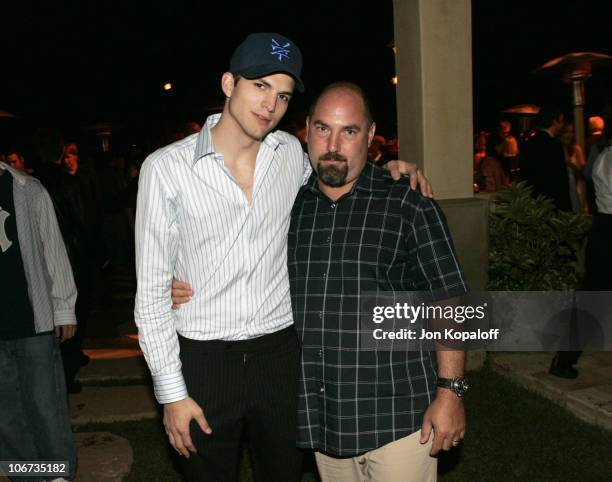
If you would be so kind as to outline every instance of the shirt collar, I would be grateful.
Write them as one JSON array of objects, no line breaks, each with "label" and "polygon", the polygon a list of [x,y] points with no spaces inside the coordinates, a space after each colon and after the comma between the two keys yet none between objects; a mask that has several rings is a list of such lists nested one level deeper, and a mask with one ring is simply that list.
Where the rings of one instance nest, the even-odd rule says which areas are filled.
[{"label": "shirt collar", "polygon": [[388,192],[390,185],[389,181],[393,182],[393,179],[387,170],[376,165],[372,159],[368,159],[366,164],[357,181],[355,188],[358,190],[368,192]]},{"label": "shirt collar", "polygon": [[[194,165],[199,160],[205,157],[216,154],[214,147],[211,133],[211,129],[218,123],[223,113],[209,115],[203,127],[198,135],[193,161]],[[276,132],[271,132],[263,139],[262,143],[274,151],[282,144],[286,144],[287,140]]]},{"label": "shirt collar", "polygon": [[200,159],[215,153],[212,139],[211,130],[219,121],[221,113],[211,115],[207,118],[205,123],[198,135],[193,162],[195,163]]},{"label": "shirt collar", "polygon": [[540,129],[543,133],[544,131],[549,137],[554,138],[556,137],[550,132],[551,131],[547,128],[542,128]]}]

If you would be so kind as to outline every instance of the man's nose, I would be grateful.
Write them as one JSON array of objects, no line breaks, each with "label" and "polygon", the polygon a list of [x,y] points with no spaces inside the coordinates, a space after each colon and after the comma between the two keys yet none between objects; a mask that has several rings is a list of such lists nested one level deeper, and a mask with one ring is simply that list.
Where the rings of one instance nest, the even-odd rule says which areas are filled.
[{"label": "man's nose", "polygon": [[276,94],[272,93],[271,93],[265,97],[262,104],[263,104],[264,109],[271,113],[275,112],[276,108],[277,98]]},{"label": "man's nose", "polygon": [[328,152],[338,152],[339,150],[339,137],[338,133],[331,132],[328,138],[327,148]]}]

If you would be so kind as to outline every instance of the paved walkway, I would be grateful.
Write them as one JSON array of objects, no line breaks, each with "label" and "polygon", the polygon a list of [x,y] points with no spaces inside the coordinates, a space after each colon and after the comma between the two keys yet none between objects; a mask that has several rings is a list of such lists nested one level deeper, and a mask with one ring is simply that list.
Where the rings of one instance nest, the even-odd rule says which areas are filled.
[{"label": "paved walkway", "polygon": [[600,426],[612,431],[612,352],[583,353],[578,362],[577,367],[579,374],[578,378],[572,380],[560,378],[550,375],[548,371],[553,354],[547,353],[542,353],[520,352],[522,353],[489,353],[489,361],[495,370],[522,385],[566,408],[577,417],[589,423]]},{"label": "paved walkway", "polygon": [[[107,432],[75,433],[75,442],[78,450],[79,466],[77,471],[76,482],[121,482],[130,471],[133,460],[132,448],[126,439]],[[0,482],[9,482],[8,478],[0,475]]]},{"label": "paved walkway", "polygon": [[[137,348],[137,339],[123,336],[114,340],[97,341],[98,345],[118,346],[119,348],[101,348],[85,350],[91,360],[89,364],[81,369],[77,377],[83,384],[82,393],[70,395],[69,402],[71,421],[74,426],[93,422],[108,423],[158,417],[160,413],[149,383],[149,374],[141,351]],[[108,432],[99,433],[82,432],[74,434],[79,453],[78,482],[119,482],[130,472],[133,459],[132,449],[128,440]],[[122,383],[115,387],[112,382]]]}]

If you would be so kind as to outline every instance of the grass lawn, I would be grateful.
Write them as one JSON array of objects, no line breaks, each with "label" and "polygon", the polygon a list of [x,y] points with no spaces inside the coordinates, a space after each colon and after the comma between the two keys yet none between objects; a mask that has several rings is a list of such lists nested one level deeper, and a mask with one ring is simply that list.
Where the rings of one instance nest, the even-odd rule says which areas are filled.
[{"label": "grass lawn", "polygon": [[[465,442],[458,449],[440,457],[439,470],[441,482],[518,481],[612,481],[612,433],[592,426],[577,419],[564,409],[502,377],[488,368],[469,374],[472,387],[466,401],[468,416],[468,431]],[[103,424],[95,424],[79,427],[77,431],[109,431],[130,440],[134,453],[134,463],[127,481],[158,481],[169,482],[182,480],[173,463],[174,454],[169,450],[159,419],[138,422]],[[248,458],[244,456],[241,466],[241,482],[252,481]],[[307,460],[303,482],[314,482],[316,478],[311,460]]]},{"label": "grass lawn", "polygon": [[612,480],[612,433],[585,423],[554,403],[511,382],[488,368],[470,374],[472,386],[466,405],[468,417],[468,431],[465,441],[456,453],[450,453],[440,461],[440,480],[444,482],[457,481],[467,482],[484,481],[595,481],[600,482]]}]

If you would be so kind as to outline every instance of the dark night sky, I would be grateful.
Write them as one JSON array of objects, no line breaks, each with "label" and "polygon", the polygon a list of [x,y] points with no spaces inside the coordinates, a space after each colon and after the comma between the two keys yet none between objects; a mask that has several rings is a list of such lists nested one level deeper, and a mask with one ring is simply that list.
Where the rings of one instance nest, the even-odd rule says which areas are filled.
[{"label": "dark night sky", "polygon": [[[515,104],[532,103],[541,104],[559,103],[571,110],[571,89],[557,79],[532,73],[534,69],[552,59],[571,52],[594,51],[612,55],[612,35],[610,31],[610,20],[612,16],[612,0],[530,0],[499,1],[473,0],[473,46],[475,123],[483,127],[495,120],[499,110]],[[586,84],[587,113],[599,112],[606,95],[612,94],[612,69],[608,67],[594,70],[594,76]]]},{"label": "dark night sky", "polygon": [[[251,31],[278,31],[293,39],[301,48],[305,57],[304,79],[308,92],[295,100],[293,110],[305,107],[315,91],[329,81],[346,79],[358,82],[369,91],[380,126],[389,131],[394,123],[394,87],[388,82],[394,71],[392,50],[388,47],[393,37],[392,0],[381,0],[361,5],[356,0],[262,1],[218,1],[183,2],[89,1],[40,2],[36,7],[24,2],[10,10],[2,6],[2,40],[0,44],[3,72],[0,78],[0,106],[35,124],[80,126],[104,120],[130,125],[172,120],[203,119],[205,108],[221,103],[219,79],[235,46]],[[569,51],[594,50],[612,54],[612,37],[609,25],[612,1],[541,0],[473,0],[474,81],[475,120],[479,127],[496,120],[499,109],[517,103],[552,101],[569,102],[569,88],[552,79],[535,76],[531,70],[548,60]],[[599,71],[587,85],[588,111],[598,110],[612,78],[610,69]],[[169,80],[176,86],[170,94],[163,91],[160,85]]]}]

